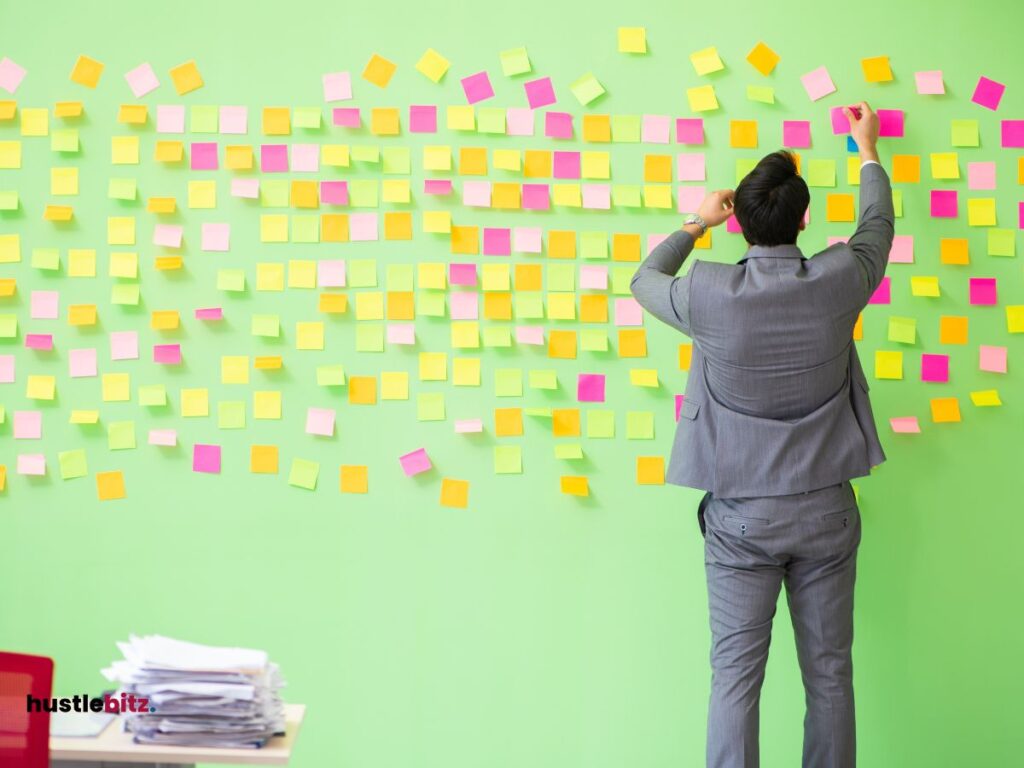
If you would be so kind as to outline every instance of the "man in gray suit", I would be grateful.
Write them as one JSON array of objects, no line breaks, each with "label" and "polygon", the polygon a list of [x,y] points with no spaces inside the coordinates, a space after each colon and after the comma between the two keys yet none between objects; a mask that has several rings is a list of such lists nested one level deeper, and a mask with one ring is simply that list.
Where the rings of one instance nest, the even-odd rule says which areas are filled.
[{"label": "man in gray suit", "polygon": [[[710,621],[712,680],[706,748],[707,768],[755,768],[758,764],[759,699],[778,596],[785,583],[806,696],[803,768],[849,768],[855,765],[855,722],[851,656],[856,555],[861,536],[860,514],[849,479],[864,476],[885,460],[868,398],[868,385],[851,335],[858,316],[883,278],[895,232],[891,185],[877,155],[878,117],[865,102],[844,109],[861,156],[859,224],[853,236],[806,259],[795,242],[811,197],[791,155],[782,151],[766,156],[735,189],[710,193],[695,215],[654,249],[632,278],[632,293],[645,310],[693,339],[693,357],[667,473],[667,482],[706,490],[697,514],[704,537]],[[749,247],[737,265],[696,260],[686,275],[676,275],[698,237],[734,212]]]}]

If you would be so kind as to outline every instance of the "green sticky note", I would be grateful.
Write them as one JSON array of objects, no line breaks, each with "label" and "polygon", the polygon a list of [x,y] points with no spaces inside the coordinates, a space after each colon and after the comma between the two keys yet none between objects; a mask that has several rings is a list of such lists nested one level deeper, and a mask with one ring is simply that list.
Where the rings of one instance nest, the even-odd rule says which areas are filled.
[{"label": "green sticky note", "polygon": [[522,370],[517,368],[504,368],[495,370],[495,395],[499,397],[520,397],[523,393],[523,383]]},{"label": "green sticky note", "polygon": [[352,145],[350,152],[351,160],[356,161],[370,163],[380,163],[380,147],[376,145]]},{"label": "green sticky note", "polygon": [[220,401],[218,404],[218,429],[241,429],[245,428],[246,422],[245,401]]},{"label": "green sticky note", "polygon": [[112,199],[129,200],[135,200],[137,196],[137,181],[133,178],[111,178],[108,183],[108,197]]},{"label": "green sticky note", "polygon": [[611,134],[612,142],[617,143],[639,143],[641,139],[641,117],[638,115],[633,115],[613,114],[611,118]]},{"label": "green sticky note", "polygon": [[633,266],[614,266],[611,271],[611,277],[612,293],[615,295],[631,295],[631,290],[630,283],[637,268],[634,264]]},{"label": "green sticky note", "polygon": [[807,161],[807,173],[805,181],[809,187],[836,187],[836,165],[834,160],[828,159],[811,159]]},{"label": "green sticky note", "polygon": [[497,134],[501,135],[506,133],[506,112],[505,108],[488,107],[481,107],[476,109],[477,125],[477,132],[488,134]]},{"label": "green sticky note", "polygon": [[190,108],[190,112],[189,129],[191,133],[217,133],[219,129],[219,110],[218,106],[197,105]]},{"label": "green sticky note", "polygon": [[111,303],[115,305],[128,306],[136,306],[139,304],[141,295],[139,283],[118,283],[112,286],[111,293]]},{"label": "green sticky note", "polygon": [[582,259],[607,259],[609,255],[608,250],[608,237],[607,232],[603,232],[583,231],[580,236],[580,254]]},{"label": "green sticky note", "polygon": [[340,365],[323,365],[317,367],[316,372],[318,386],[343,386],[345,382],[344,366]]},{"label": "green sticky note", "polygon": [[411,154],[408,147],[387,147],[383,150],[382,161],[382,172],[386,174],[408,175],[411,171]]},{"label": "green sticky note", "polygon": [[555,446],[555,458],[563,460],[579,460],[583,459],[583,454],[582,445],[578,442],[571,442],[567,443],[557,443]]},{"label": "green sticky note", "polygon": [[955,119],[951,121],[951,144],[955,147],[976,147],[980,146],[979,124],[977,120],[971,119]]},{"label": "green sticky note", "polygon": [[538,319],[544,317],[544,306],[541,294],[532,293],[518,293],[514,295],[514,299],[515,315],[517,319]]},{"label": "green sticky note", "polygon": [[16,211],[19,206],[19,196],[17,190],[5,190],[0,192],[0,210],[5,211]]},{"label": "green sticky note", "polygon": [[912,344],[916,343],[916,318],[907,317],[892,316],[889,318],[888,333],[888,340],[908,344]]},{"label": "green sticky note", "polygon": [[388,264],[386,268],[385,283],[388,290],[393,291],[414,291],[414,266],[411,264]]},{"label": "green sticky note", "polygon": [[892,189],[892,195],[894,210],[894,217],[903,217],[903,189]]},{"label": "green sticky note", "polygon": [[576,286],[575,277],[575,265],[568,263],[564,264],[560,263],[547,264],[546,276],[547,275],[546,287],[548,291],[557,292],[570,292],[575,291]]},{"label": "green sticky note", "polygon": [[590,438],[611,439],[615,436],[614,417],[615,414],[613,410],[600,409],[593,409],[586,412],[586,436]]},{"label": "green sticky note", "polygon": [[537,370],[530,370],[528,376],[529,387],[532,389],[547,390],[557,390],[558,386],[557,371],[553,369],[541,369]]},{"label": "green sticky note", "polygon": [[370,324],[363,322],[359,322],[356,328],[356,350],[363,352],[384,352],[384,340],[385,336],[383,323],[374,323]]},{"label": "green sticky note", "polygon": [[482,333],[483,345],[489,348],[508,348],[512,346],[512,334],[510,326],[501,326],[489,325],[484,327]]},{"label": "green sticky note", "polygon": [[346,264],[347,273],[346,277],[349,288],[362,288],[377,287],[377,263],[376,259],[349,259]]},{"label": "green sticky note", "polygon": [[294,458],[291,464],[288,481],[290,485],[309,490],[315,490],[318,478],[320,464],[317,462],[299,458]]},{"label": "green sticky note", "polygon": [[9,313],[0,314],[0,338],[15,338],[17,335],[17,330],[18,326],[17,315]]},{"label": "green sticky note", "polygon": [[251,335],[256,336],[274,338],[280,337],[280,320],[279,315],[269,314],[259,314],[251,316]]},{"label": "green sticky note", "polygon": [[647,411],[629,411],[626,415],[626,425],[627,439],[633,440],[644,439],[654,439],[654,416],[653,412]]},{"label": "green sticky note", "polygon": [[350,203],[353,207],[378,207],[378,194],[379,182],[375,179],[349,179],[348,184]]},{"label": "green sticky note", "polygon": [[82,477],[87,474],[87,464],[86,453],[84,449],[77,449],[69,451],[61,452],[58,455],[61,479],[65,480]]},{"label": "green sticky note", "polygon": [[525,415],[534,417],[547,418],[551,418],[552,414],[551,411],[552,411],[551,407],[528,407],[524,409]]},{"label": "green sticky note", "polygon": [[642,194],[640,185],[624,184],[612,184],[612,202],[617,207],[638,208],[642,207]]},{"label": "green sticky note", "polygon": [[320,129],[322,115],[320,107],[296,107],[293,111],[292,122],[294,127],[308,129]]},{"label": "green sticky note", "polygon": [[290,206],[290,186],[288,182],[284,180],[261,178],[259,190],[261,207],[268,208],[286,208]]},{"label": "green sticky note", "polygon": [[775,104],[775,95],[774,88],[769,86],[761,86],[747,85],[747,96],[748,100],[762,103]]},{"label": "green sticky note", "polygon": [[243,292],[245,289],[245,273],[244,269],[219,269],[217,273],[217,289],[222,291],[235,292]]},{"label": "green sticky note", "polygon": [[291,242],[300,243],[314,243],[319,242],[319,217],[314,214],[297,214],[291,216]]},{"label": "green sticky note", "polygon": [[140,405],[150,407],[161,407],[167,405],[167,398],[165,385],[161,384],[148,385],[140,386],[138,392],[139,401]]},{"label": "green sticky note", "polygon": [[602,329],[582,329],[579,333],[580,348],[584,351],[593,352],[604,352],[608,351],[609,345],[607,332]]},{"label": "green sticky note", "polygon": [[529,73],[533,70],[525,46],[505,50],[500,53],[500,59],[503,75],[510,76]]},{"label": "green sticky note", "polygon": [[426,317],[445,317],[446,311],[445,292],[437,290],[419,290],[416,295],[416,314]]},{"label": "green sticky note", "polygon": [[583,105],[587,105],[605,93],[605,89],[592,73],[587,73],[570,84],[570,90],[577,99]]},{"label": "green sticky note", "polygon": [[517,445],[500,445],[494,447],[494,470],[496,474],[522,474],[522,457],[521,446]]},{"label": "green sticky note", "polygon": [[735,180],[737,184],[755,168],[759,160],[755,158],[738,158],[736,161],[736,178]]},{"label": "green sticky note", "polygon": [[420,421],[441,421],[445,420],[445,409],[444,394],[441,392],[426,392],[417,394],[417,419]]},{"label": "green sticky note", "polygon": [[54,271],[58,270],[60,266],[59,251],[55,248],[33,248],[31,258],[31,266],[34,268],[47,271]]},{"label": "green sticky note", "polygon": [[80,149],[79,132],[77,128],[66,128],[55,130],[51,133],[51,150],[56,152],[71,153],[77,153]]},{"label": "green sticky note", "polygon": [[1005,228],[988,228],[987,247],[987,254],[993,256],[1000,256],[1015,257],[1015,234],[1014,230]]},{"label": "green sticky note", "polygon": [[108,448],[112,450],[136,449],[135,426],[134,421],[120,421],[108,423]]}]

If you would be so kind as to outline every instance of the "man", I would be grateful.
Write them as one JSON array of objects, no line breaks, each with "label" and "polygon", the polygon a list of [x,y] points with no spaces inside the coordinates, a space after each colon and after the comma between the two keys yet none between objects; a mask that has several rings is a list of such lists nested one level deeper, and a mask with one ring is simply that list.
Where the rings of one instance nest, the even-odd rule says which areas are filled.
[{"label": "man", "polygon": [[[693,339],[693,357],[666,479],[671,483],[706,490],[697,514],[704,537],[710,621],[712,679],[706,751],[708,768],[755,768],[758,764],[758,704],[778,595],[785,582],[806,696],[803,768],[848,768],[855,765],[855,725],[851,654],[856,553],[861,537],[860,516],[849,479],[863,476],[886,459],[874,425],[866,380],[852,338],[855,321],[884,275],[895,230],[891,186],[877,155],[878,117],[863,101],[844,110],[861,158],[859,225],[851,237],[806,259],[795,241],[803,226],[810,195],[788,152],[768,154],[735,189],[712,192],[683,227],[654,248],[632,279],[632,293],[643,308]],[[698,237],[734,212],[749,247],[737,265],[696,260],[685,276],[676,275]]]}]

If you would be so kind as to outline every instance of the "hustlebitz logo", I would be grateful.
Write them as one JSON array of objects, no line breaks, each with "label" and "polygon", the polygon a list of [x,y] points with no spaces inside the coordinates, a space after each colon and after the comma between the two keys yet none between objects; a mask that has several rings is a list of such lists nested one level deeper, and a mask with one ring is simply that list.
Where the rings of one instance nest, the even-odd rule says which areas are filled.
[{"label": "hustlebitz logo", "polygon": [[27,694],[27,711],[31,713],[53,712],[104,712],[113,714],[130,713],[153,713],[157,710],[150,705],[148,697],[141,697],[134,694],[122,692],[118,698],[107,693],[100,697],[95,697],[84,694],[67,697],[45,697],[39,698]]}]

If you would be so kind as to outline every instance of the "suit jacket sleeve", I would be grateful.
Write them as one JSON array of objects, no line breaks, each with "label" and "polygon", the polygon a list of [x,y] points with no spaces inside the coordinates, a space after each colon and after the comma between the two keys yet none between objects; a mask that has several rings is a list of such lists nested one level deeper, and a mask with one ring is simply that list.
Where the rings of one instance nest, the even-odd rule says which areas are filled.
[{"label": "suit jacket sleeve", "polygon": [[873,162],[864,165],[861,170],[860,181],[860,219],[855,233],[849,238],[848,243],[859,265],[862,279],[860,289],[863,306],[878,287],[884,275],[894,236],[894,213],[889,176],[881,165]]},{"label": "suit jacket sleeve", "polygon": [[680,276],[676,274],[694,247],[694,238],[688,231],[681,229],[671,234],[654,248],[637,270],[631,281],[631,292],[639,304],[654,316],[684,333],[690,335],[689,307],[690,273]]}]

